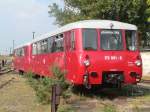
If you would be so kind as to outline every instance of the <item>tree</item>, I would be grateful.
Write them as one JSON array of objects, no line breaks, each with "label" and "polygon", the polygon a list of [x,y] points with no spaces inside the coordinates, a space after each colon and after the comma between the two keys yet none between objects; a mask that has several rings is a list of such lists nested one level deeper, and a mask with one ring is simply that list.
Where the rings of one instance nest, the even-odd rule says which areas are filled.
[{"label": "tree", "polygon": [[[150,6],[150,0],[147,0],[147,4]],[[150,14],[150,7],[146,10],[149,12]],[[149,15],[148,22],[150,22],[150,17]]]},{"label": "tree", "polygon": [[49,6],[50,10],[49,13],[50,15],[55,17],[56,19],[56,24],[57,24],[61,26],[68,23],[73,22],[80,20],[95,19],[105,19],[116,20],[133,24],[136,24],[138,27],[143,36],[144,41],[145,40],[146,30],[149,29],[150,29],[150,24],[148,24],[148,19],[150,16],[150,0],[64,0],[64,8],[58,8],[60,7],[56,4],[51,5]]}]

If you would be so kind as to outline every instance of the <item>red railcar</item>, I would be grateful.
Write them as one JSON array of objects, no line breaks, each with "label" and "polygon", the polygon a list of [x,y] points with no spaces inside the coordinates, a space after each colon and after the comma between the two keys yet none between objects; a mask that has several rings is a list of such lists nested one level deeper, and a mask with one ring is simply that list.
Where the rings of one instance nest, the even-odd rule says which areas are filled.
[{"label": "red railcar", "polygon": [[14,52],[14,67],[19,71],[25,72],[30,71],[36,74],[43,76],[51,76],[50,68],[54,63],[58,65],[61,69],[65,69],[67,71],[66,78],[67,80],[76,85],[87,85],[85,86],[93,85],[109,83],[114,84],[136,84],[141,79],[142,75],[142,62],[140,54],[138,49],[137,38],[137,26],[129,24],[116,21],[104,20],[84,20],[86,21],[81,21],[69,24],[62,27],[55,31],[41,36],[37,39],[28,44],[16,48]]},{"label": "red railcar", "polygon": [[30,71],[31,68],[29,67],[31,66],[30,63],[31,59],[30,58],[31,55],[30,50],[30,46],[31,46],[29,42],[28,44],[26,44],[16,48],[14,51],[13,66],[15,69],[21,73]]}]

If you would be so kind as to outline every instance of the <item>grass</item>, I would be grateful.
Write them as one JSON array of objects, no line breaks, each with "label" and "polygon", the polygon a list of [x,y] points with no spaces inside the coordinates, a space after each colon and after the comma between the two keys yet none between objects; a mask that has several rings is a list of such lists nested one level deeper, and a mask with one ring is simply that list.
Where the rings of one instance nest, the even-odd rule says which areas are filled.
[{"label": "grass", "polygon": [[67,105],[61,105],[59,109],[58,107],[58,112],[76,112],[70,107],[72,106],[65,104]]},{"label": "grass", "polygon": [[8,60],[12,60],[12,57],[8,56],[1,56],[0,54],[0,61],[4,59]]},{"label": "grass", "polygon": [[116,107],[111,105],[107,106],[109,105],[105,106],[104,107],[103,112],[117,112]]},{"label": "grass", "polygon": [[50,105],[41,105],[38,101],[37,103],[35,92],[26,82],[25,84],[26,80],[25,79],[17,75],[13,74],[10,74],[6,75],[0,76],[1,81],[0,84],[2,81],[6,81],[12,78],[14,78],[12,82],[1,89],[0,90],[0,112],[50,112]]}]

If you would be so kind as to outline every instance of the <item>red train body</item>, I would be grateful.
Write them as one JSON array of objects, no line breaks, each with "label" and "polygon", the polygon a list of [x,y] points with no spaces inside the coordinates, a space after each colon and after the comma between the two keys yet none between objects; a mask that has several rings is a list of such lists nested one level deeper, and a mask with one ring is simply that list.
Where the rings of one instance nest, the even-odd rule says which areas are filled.
[{"label": "red train body", "polygon": [[58,65],[62,69],[67,71],[66,75],[66,79],[72,83],[76,85],[94,85],[106,83],[117,84],[136,84],[141,79],[142,75],[142,62],[140,54],[137,45],[137,26],[129,24],[115,21],[103,20],[88,20],[69,24],[53,32],[44,35],[33,41],[29,43],[16,48],[14,52],[14,59],[13,64],[15,69],[22,72],[26,72],[31,71],[36,74],[43,76],[48,76],[49,78],[52,74],[50,68],[54,63]]}]

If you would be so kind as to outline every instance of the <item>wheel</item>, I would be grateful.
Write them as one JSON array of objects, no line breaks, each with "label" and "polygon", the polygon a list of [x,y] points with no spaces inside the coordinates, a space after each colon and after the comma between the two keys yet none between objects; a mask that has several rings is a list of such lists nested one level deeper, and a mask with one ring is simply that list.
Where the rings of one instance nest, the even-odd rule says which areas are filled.
[{"label": "wheel", "polygon": [[20,70],[19,71],[19,75],[23,75],[24,73],[24,71]]}]

